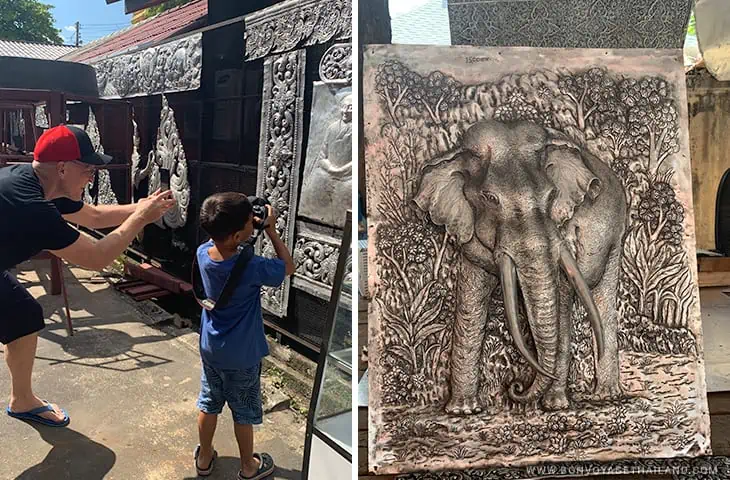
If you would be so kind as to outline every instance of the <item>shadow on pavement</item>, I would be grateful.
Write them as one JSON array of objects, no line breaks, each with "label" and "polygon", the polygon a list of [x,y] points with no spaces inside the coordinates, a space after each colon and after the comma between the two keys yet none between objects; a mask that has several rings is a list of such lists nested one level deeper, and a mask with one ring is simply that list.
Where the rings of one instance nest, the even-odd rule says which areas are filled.
[{"label": "shadow on pavement", "polygon": [[47,427],[31,422],[24,422],[36,429],[43,440],[53,447],[42,462],[28,469],[15,478],[18,480],[39,480],[46,479],[51,480],[68,479],[103,480],[116,462],[116,454],[109,448],[90,439],[84,435],[68,427],[63,428]]},{"label": "shadow on pavement", "polygon": [[[213,472],[210,476],[206,478],[211,480],[224,479],[228,480],[235,479],[240,469],[240,459],[236,457],[219,457],[216,462]],[[291,470],[277,466],[275,472],[270,476],[266,480],[300,480],[302,473],[298,470]],[[182,480],[197,480],[204,477],[194,476],[188,476]],[[193,465],[191,456],[191,467]]]}]

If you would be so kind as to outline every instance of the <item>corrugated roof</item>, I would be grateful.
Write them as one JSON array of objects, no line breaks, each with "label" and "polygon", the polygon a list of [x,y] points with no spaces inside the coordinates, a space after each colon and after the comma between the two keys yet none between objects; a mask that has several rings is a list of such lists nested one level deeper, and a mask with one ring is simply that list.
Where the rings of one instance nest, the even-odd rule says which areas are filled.
[{"label": "corrugated roof", "polygon": [[64,45],[48,44],[22,41],[0,40],[0,56],[18,57],[53,60],[57,59],[73,51],[76,47]]},{"label": "corrugated roof", "polygon": [[208,5],[207,0],[197,0],[187,4],[168,10],[156,16],[97,40],[63,57],[64,60],[88,63],[95,60],[130,48],[138,45],[156,43],[186,30],[199,20],[207,15]]},{"label": "corrugated roof", "polygon": [[425,4],[405,13],[393,15],[391,19],[392,43],[409,44],[440,45],[451,45],[451,36],[447,6],[445,0],[428,0]]}]

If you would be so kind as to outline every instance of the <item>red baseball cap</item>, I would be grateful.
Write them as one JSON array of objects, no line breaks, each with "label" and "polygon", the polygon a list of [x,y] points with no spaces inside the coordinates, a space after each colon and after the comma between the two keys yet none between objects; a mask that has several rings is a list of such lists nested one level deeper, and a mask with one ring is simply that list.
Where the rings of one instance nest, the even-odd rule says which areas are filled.
[{"label": "red baseball cap", "polygon": [[79,161],[90,165],[101,166],[107,165],[112,160],[111,156],[99,153],[95,151],[90,139],[84,130],[75,126],[59,125],[45,131],[37,141],[34,151],[34,159],[39,162],[46,163],[73,161]]}]

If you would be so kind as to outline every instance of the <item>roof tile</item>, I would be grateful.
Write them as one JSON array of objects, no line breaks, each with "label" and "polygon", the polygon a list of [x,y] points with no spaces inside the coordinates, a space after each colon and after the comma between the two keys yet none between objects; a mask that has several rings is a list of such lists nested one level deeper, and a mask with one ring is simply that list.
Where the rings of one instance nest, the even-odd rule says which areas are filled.
[{"label": "roof tile", "polygon": [[0,56],[33,58],[38,59],[55,60],[77,49],[73,46],[40,43],[20,41],[4,40],[0,40]]},{"label": "roof tile", "polygon": [[207,15],[208,7],[208,0],[196,0],[164,12],[156,16],[131,26],[91,43],[84,47],[67,55],[62,59],[72,61],[88,63],[94,60],[141,44],[158,42],[174,35]]}]

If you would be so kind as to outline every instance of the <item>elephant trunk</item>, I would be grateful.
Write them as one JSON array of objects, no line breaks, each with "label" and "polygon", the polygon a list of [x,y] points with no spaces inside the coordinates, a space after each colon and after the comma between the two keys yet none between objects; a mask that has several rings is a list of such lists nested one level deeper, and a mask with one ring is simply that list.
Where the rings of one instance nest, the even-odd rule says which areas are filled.
[{"label": "elephant trunk", "polygon": [[537,401],[545,392],[555,378],[554,373],[558,347],[558,318],[557,277],[555,269],[544,263],[542,268],[539,263],[522,268],[520,272],[527,315],[537,352],[537,360],[532,356],[525,346],[518,324],[517,309],[518,288],[517,283],[517,270],[513,260],[505,253],[500,260],[500,266],[505,307],[505,312],[510,332],[517,348],[527,361],[538,372],[527,392],[521,383],[515,382],[511,385],[508,394],[513,401],[519,403],[529,403]]}]

